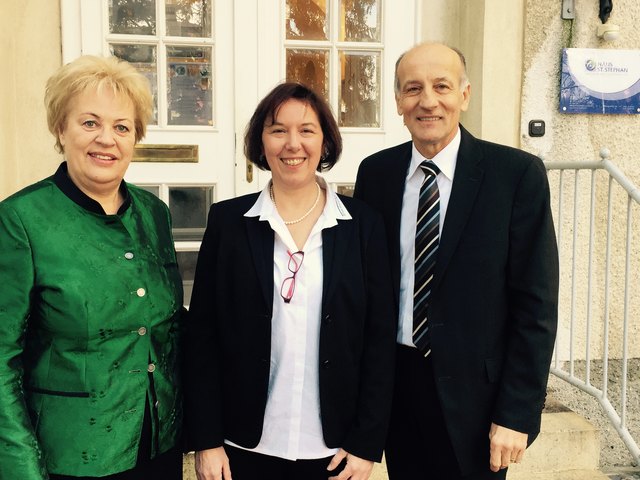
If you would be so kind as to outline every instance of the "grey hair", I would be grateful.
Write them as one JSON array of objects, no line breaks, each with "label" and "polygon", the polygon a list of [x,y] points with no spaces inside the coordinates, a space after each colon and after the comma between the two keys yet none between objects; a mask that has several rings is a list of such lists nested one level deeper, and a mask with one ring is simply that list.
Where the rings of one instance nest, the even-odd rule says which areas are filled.
[{"label": "grey hair", "polygon": [[[460,79],[460,89],[464,90],[470,83],[468,78],[467,71],[466,59],[462,51],[455,47],[444,44],[442,44],[454,51],[458,56],[463,67],[462,72]],[[395,64],[394,77],[394,91],[396,96],[400,96],[400,81],[398,75],[398,68],[401,61],[408,52],[421,45],[425,45],[427,43],[423,43],[415,46],[408,50],[402,53],[398,58]]]}]

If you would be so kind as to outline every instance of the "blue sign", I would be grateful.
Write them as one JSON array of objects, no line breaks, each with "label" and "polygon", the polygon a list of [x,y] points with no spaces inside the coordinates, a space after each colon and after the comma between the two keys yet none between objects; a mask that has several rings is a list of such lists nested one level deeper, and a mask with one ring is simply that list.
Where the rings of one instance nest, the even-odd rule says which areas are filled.
[{"label": "blue sign", "polygon": [[565,113],[631,114],[640,114],[640,50],[588,49],[571,48],[563,49],[560,96],[560,112]]}]

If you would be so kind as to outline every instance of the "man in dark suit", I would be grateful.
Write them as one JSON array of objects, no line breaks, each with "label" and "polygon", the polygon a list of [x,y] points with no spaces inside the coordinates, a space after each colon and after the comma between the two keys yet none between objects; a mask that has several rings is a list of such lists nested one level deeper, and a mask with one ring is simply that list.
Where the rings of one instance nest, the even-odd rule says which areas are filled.
[{"label": "man in dark suit", "polygon": [[[393,410],[385,454],[391,480],[450,479],[504,479],[509,463],[521,461],[526,447],[538,435],[557,323],[558,258],[545,169],[540,159],[517,149],[478,140],[459,125],[460,113],[469,106],[470,90],[463,54],[442,44],[421,44],[406,52],[396,63],[396,103],[413,140],[379,152],[361,162],[354,194],[380,211],[385,218],[394,287],[399,306],[397,370]],[[435,226],[425,244],[423,222],[432,222]]]}]

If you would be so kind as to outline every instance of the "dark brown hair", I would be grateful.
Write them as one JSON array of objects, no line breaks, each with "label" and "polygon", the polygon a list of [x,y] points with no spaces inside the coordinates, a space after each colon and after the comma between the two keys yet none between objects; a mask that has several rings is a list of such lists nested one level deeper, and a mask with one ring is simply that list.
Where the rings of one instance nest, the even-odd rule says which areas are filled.
[{"label": "dark brown hair", "polygon": [[342,151],[342,141],[339,129],[330,107],[324,99],[310,88],[300,83],[286,82],[278,85],[267,94],[259,103],[250,120],[245,133],[244,144],[244,150],[245,156],[262,170],[270,170],[263,152],[262,135],[265,125],[273,122],[276,118],[280,107],[290,99],[299,100],[312,108],[318,117],[323,135],[323,154],[317,170],[322,171],[330,170],[338,160]]}]

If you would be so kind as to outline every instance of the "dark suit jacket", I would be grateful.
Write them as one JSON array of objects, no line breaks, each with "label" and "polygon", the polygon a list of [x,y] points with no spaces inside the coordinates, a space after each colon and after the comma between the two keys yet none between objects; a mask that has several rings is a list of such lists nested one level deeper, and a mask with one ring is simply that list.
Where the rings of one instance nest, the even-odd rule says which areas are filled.
[{"label": "dark suit jacket", "polygon": [[[186,391],[186,417],[189,448],[199,450],[220,446],[226,438],[246,448],[256,447],[261,437],[269,382],[271,325],[274,290],[273,277],[274,232],[267,222],[243,216],[257,200],[257,193],[212,205],[209,215],[208,225],[199,255],[187,329],[185,385]],[[324,269],[319,356],[320,405],[324,438],[328,447],[340,447],[357,456],[379,461],[384,445],[390,408],[394,367],[396,322],[384,229],[380,216],[360,201],[341,197],[352,218],[322,232]]]},{"label": "dark suit jacket", "polygon": [[[558,258],[545,167],[538,158],[519,150],[478,140],[461,127],[462,135],[451,195],[440,242],[428,315],[433,369],[446,424],[463,474],[488,465],[488,434],[491,422],[528,434],[531,442],[539,431],[557,322]],[[361,163],[354,194],[382,213],[386,226],[394,291],[398,299],[400,276],[400,218],[405,181],[412,150],[410,142],[373,154]]]}]

